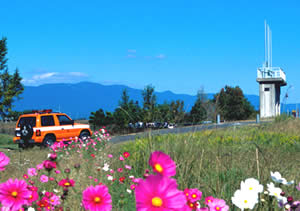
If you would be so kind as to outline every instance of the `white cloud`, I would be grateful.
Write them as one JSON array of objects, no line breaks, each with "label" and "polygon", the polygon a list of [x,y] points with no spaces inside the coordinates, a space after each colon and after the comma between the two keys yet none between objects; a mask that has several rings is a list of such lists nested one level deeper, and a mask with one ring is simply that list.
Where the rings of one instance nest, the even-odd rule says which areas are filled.
[{"label": "white cloud", "polygon": [[51,73],[47,73],[36,75],[35,75],[32,77],[34,81],[35,80],[46,79],[51,77],[57,74],[56,72],[49,72]]},{"label": "white cloud", "polygon": [[136,50],[134,49],[128,49],[128,53],[132,53],[135,54],[136,52]]},{"label": "white cloud", "polygon": [[136,58],[136,56],[131,54],[129,54],[128,53],[127,58]]},{"label": "white cloud", "polygon": [[167,57],[163,54],[160,54],[154,58],[161,59],[165,59]]},{"label": "white cloud", "polygon": [[27,78],[24,78],[22,81],[23,84],[28,85],[35,86],[47,83],[74,83],[79,82],[85,80],[89,77],[86,73],[80,72],[61,72],[63,73],[55,72],[47,72],[49,73],[36,74],[31,77]]}]

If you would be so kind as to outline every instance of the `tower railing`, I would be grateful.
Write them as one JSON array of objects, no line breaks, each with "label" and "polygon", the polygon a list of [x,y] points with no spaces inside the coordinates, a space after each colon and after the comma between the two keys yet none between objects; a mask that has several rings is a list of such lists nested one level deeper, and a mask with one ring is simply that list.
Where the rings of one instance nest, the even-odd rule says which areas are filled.
[{"label": "tower railing", "polygon": [[277,79],[275,78],[281,79],[285,81],[286,81],[286,76],[283,70],[279,67],[264,67],[262,68],[258,68],[257,73],[257,78],[261,79],[266,78],[272,78]]}]

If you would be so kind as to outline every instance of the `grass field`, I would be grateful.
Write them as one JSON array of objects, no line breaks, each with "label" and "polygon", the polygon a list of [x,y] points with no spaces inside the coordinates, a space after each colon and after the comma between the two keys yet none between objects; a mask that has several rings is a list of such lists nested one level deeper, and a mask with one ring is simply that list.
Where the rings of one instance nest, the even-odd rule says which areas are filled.
[{"label": "grass field", "polygon": [[[266,190],[267,184],[271,182],[270,171],[279,171],[288,181],[295,180],[295,185],[281,187],[283,191],[299,200],[300,192],[294,187],[300,182],[300,121],[295,119],[289,119],[267,124],[216,130],[210,130],[193,133],[170,135],[165,135],[145,138],[126,143],[101,145],[97,150],[81,148],[80,153],[74,149],[64,151],[58,161],[58,168],[63,173],[59,174],[50,171],[49,176],[54,177],[57,181],[66,177],[72,178],[76,182],[63,206],[68,207],[72,210],[80,210],[81,192],[90,185],[95,185],[101,182],[107,185],[113,200],[113,210],[135,210],[135,203],[134,194],[126,192],[132,183],[127,176],[143,177],[146,169],[152,170],[147,163],[151,152],[159,150],[169,155],[176,163],[176,179],[178,184],[178,188],[182,190],[186,188],[197,188],[204,193],[200,204],[204,206],[204,197],[211,196],[224,199],[230,207],[230,210],[238,210],[231,202],[231,198],[236,190],[240,188],[240,182],[250,177],[257,178]],[[1,172],[1,183],[10,178],[21,178],[26,173],[28,168],[34,167],[46,159],[50,151],[35,148],[22,151],[1,149],[11,160],[5,171]],[[62,189],[53,182],[43,183],[37,177],[32,179],[40,190],[53,191],[54,188],[59,190],[62,195]],[[255,210],[280,210],[274,200],[271,205],[261,203],[255,207]],[[5,135],[0,135],[1,144],[8,144],[7,140],[12,137]],[[129,152],[131,156],[122,161],[118,159],[123,152]],[[102,169],[105,163],[109,164],[114,173],[107,172]],[[108,180],[107,173],[117,180],[113,182]],[[131,170],[125,169],[124,164],[132,166]],[[268,201],[269,197],[262,194],[260,197]],[[74,164],[80,164],[80,169],[75,169]],[[71,169],[70,173],[64,173],[64,169]],[[126,178],[123,183],[118,180],[122,177]],[[41,170],[38,175],[49,173]],[[107,154],[112,154],[114,158],[108,158]],[[122,173],[116,170],[123,167]]]}]

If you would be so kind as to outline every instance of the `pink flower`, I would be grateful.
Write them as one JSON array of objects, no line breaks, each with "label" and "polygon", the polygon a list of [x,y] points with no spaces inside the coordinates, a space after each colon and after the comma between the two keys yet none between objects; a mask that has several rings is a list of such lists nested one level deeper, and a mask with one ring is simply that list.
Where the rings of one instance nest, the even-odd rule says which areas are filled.
[{"label": "pink flower", "polygon": [[31,176],[36,176],[37,174],[36,169],[34,168],[29,168],[27,171],[28,175]]},{"label": "pink flower", "polygon": [[102,211],[110,211],[112,208],[111,202],[112,203],[111,197],[108,191],[108,188],[104,185],[98,185],[94,187],[92,186],[90,186],[82,192],[83,198],[82,203],[84,207],[86,210],[95,211],[101,210]]},{"label": "pink flower", "polygon": [[54,168],[56,168],[56,162],[48,160],[44,160],[42,164],[43,164],[44,168],[49,171],[53,169]]},{"label": "pink flower", "polygon": [[114,156],[112,154],[108,154],[108,158],[112,158]]},{"label": "pink flower", "polygon": [[118,172],[122,172],[123,170],[123,168],[118,168],[117,170]]},{"label": "pink flower", "polygon": [[187,202],[185,196],[183,192],[178,190],[176,180],[160,175],[149,175],[145,181],[141,181],[135,189],[136,205],[136,211],[147,210],[163,211],[170,210],[183,210]]},{"label": "pink flower", "polygon": [[56,174],[60,174],[61,173],[60,170],[56,170],[54,171]]},{"label": "pink flower", "polygon": [[149,165],[153,168],[153,171],[165,176],[174,176],[176,173],[176,165],[174,161],[170,158],[170,156],[164,153],[159,151],[154,151],[156,152],[151,153],[149,161]]},{"label": "pink flower", "polygon": [[42,165],[44,164],[39,164],[35,167],[39,170],[42,170],[44,166]]},{"label": "pink flower", "polygon": [[3,152],[0,152],[0,171],[4,171],[6,169],[4,167],[9,164],[10,160],[10,158],[6,156]]},{"label": "pink flower", "polygon": [[128,165],[125,165],[125,168],[131,170],[132,167]]},{"label": "pink flower", "polygon": [[205,198],[205,204],[209,206],[215,199],[214,197],[210,196],[209,196]]},{"label": "pink flower", "polygon": [[5,182],[0,184],[0,199],[2,206],[11,208],[8,210],[17,210],[21,209],[22,206],[28,203],[27,199],[31,196],[31,192],[27,187],[26,181],[16,179],[14,180],[10,178],[9,180]]},{"label": "pink flower", "polygon": [[220,199],[214,198],[213,202],[212,202],[208,205],[211,211],[228,211],[229,209],[229,207],[224,200]]},{"label": "pink flower", "polygon": [[124,161],[124,159],[121,155],[119,159],[120,161]]},{"label": "pink flower", "polygon": [[31,193],[28,199],[28,204],[31,205],[32,203],[33,202],[37,200],[38,200],[39,196],[37,192],[37,190],[33,190],[29,189]]},{"label": "pink flower", "polygon": [[48,176],[44,175],[41,175],[40,180],[42,183],[47,183],[48,181]]},{"label": "pink flower", "polygon": [[188,201],[192,202],[193,203],[199,200],[201,200],[202,194],[202,192],[197,189],[189,189],[188,194],[188,198],[187,196]]},{"label": "pink flower", "polygon": [[65,179],[62,179],[58,184],[59,186],[66,187],[73,187],[75,185],[75,181],[72,179],[67,179],[69,178]]},{"label": "pink flower", "polygon": [[296,188],[299,192],[300,190],[300,182],[297,187],[296,185]]},{"label": "pink flower", "polygon": [[136,185],[131,185],[130,187],[133,191],[136,187]]},{"label": "pink flower", "polygon": [[60,204],[60,198],[58,196],[54,195],[52,196],[51,196],[49,200],[50,204],[53,204],[51,205],[55,206]]}]

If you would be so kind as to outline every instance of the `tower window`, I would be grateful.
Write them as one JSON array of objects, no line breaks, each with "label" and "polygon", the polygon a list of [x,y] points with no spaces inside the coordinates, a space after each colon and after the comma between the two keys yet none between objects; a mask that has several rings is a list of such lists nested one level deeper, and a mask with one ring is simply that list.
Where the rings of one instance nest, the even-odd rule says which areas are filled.
[{"label": "tower window", "polygon": [[271,89],[269,88],[264,88],[264,91],[269,91]]}]

